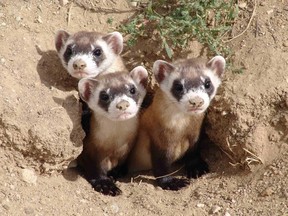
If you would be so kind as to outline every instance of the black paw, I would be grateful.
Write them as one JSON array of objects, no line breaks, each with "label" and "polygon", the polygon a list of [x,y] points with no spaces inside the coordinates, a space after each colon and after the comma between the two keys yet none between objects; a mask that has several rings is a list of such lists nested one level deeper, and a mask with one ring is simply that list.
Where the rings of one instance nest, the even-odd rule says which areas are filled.
[{"label": "black paw", "polygon": [[116,196],[121,194],[122,192],[115,184],[111,179],[107,178],[103,179],[95,179],[89,180],[90,183],[95,191],[97,191],[105,195]]},{"label": "black paw", "polygon": [[208,164],[202,159],[200,158],[196,161],[198,162],[195,162],[186,166],[187,173],[187,177],[190,178],[198,178],[204,174],[208,173],[209,172],[209,168]]},{"label": "black paw", "polygon": [[125,177],[128,173],[128,166],[125,164],[121,165],[120,165],[116,167],[109,171],[107,175],[110,177],[111,177],[115,180],[119,178],[121,178]]},{"label": "black paw", "polygon": [[162,189],[167,190],[172,190],[176,191],[182,188],[188,186],[190,182],[189,179],[181,179],[170,177],[165,177],[157,180],[158,184]]}]

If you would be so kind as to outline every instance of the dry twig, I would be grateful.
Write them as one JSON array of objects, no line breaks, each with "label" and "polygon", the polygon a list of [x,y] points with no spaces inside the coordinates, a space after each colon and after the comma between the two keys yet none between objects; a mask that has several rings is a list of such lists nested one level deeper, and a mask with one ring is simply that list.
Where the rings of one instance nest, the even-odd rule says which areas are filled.
[{"label": "dry twig", "polygon": [[230,42],[235,39],[243,35],[249,28],[256,13],[257,4],[257,0],[254,0],[254,8],[251,16],[247,26],[244,30],[244,31],[239,34],[236,36],[232,38],[222,42],[226,43],[229,42]]}]

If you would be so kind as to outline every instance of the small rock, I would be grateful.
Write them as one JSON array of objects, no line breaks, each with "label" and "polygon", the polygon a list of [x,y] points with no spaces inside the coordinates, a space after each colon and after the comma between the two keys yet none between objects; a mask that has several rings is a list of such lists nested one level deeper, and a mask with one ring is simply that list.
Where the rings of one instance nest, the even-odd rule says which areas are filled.
[{"label": "small rock", "polygon": [[267,188],[263,191],[261,192],[261,196],[266,197],[264,196],[269,196],[273,194],[273,190],[272,187],[269,187]]},{"label": "small rock", "polygon": [[10,206],[6,204],[3,204],[2,207],[6,210],[8,211],[10,208]]},{"label": "small rock", "polygon": [[35,170],[26,169],[22,169],[22,180],[30,184],[34,184],[35,185],[37,181],[37,176],[35,172],[33,171]]},{"label": "small rock", "polygon": [[268,10],[267,13],[269,15],[275,11],[272,9],[270,10]]},{"label": "small rock", "polygon": [[68,0],[59,0],[60,7],[61,6],[66,6],[64,5],[68,4]]},{"label": "small rock", "polygon": [[1,60],[0,60],[3,65],[6,61],[5,58],[1,58]]},{"label": "small rock", "polygon": [[115,203],[114,203],[110,206],[111,212],[115,214],[119,212],[119,206]]},{"label": "small rock", "polygon": [[36,18],[36,22],[42,24],[43,22],[41,16],[38,16],[37,20]]},{"label": "small rock", "polygon": [[224,216],[230,216],[232,215],[228,212],[225,212]]},{"label": "small rock", "polygon": [[7,25],[4,21],[3,23],[2,21],[1,26],[6,26]]},{"label": "small rock", "polygon": [[260,4],[260,6],[265,6],[267,4],[263,1],[261,1]]},{"label": "small rock", "polygon": [[131,1],[130,4],[131,6],[136,7],[137,7],[138,3],[137,1]]},{"label": "small rock", "polygon": [[199,208],[202,208],[206,205],[202,203],[198,203],[196,206]]},{"label": "small rock", "polygon": [[34,213],[34,209],[29,207],[27,207],[25,208],[24,209],[25,214],[29,215],[27,214],[33,214]]},{"label": "small rock", "polygon": [[283,42],[283,46],[286,47],[288,47],[288,41],[284,41],[286,42]]},{"label": "small rock", "polygon": [[242,2],[238,4],[238,7],[241,9],[245,9],[247,7],[247,3],[246,2]]},{"label": "small rock", "polygon": [[218,213],[221,209],[221,207],[216,205],[214,206],[210,209],[209,214],[214,214]]},{"label": "small rock", "polygon": [[20,16],[17,16],[16,19],[16,21],[20,22],[22,19]]}]

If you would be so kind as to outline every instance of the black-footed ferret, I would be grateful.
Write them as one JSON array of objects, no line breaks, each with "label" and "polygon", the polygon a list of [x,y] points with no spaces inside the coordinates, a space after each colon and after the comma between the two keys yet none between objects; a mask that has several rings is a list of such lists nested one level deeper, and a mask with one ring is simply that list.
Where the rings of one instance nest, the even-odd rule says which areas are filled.
[{"label": "black-footed ferret", "polygon": [[136,144],[131,153],[129,160],[129,170],[134,171],[147,170],[152,169],[157,181],[158,185],[164,189],[173,190],[177,190],[189,184],[189,180],[186,178],[179,179],[168,175],[172,164],[181,158],[185,158],[185,166],[188,178],[200,176],[208,171],[208,166],[205,161],[201,159],[199,151],[197,149],[197,143],[205,113],[221,82],[225,67],[225,59],[220,56],[216,56],[207,63],[199,59],[193,59],[181,60],[171,64],[161,60],[157,60],[153,66],[153,72],[159,85],[159,89],[157,89],[152,103],[144,112],[140,119],[140,128]]},{"label": "black-footed ferret", "polygon": [[[72,77],[79,79],[84,78],[94,78],[102,74],[115,73],[120,71],[124,71],[128,72],[120,56],[123,49],[123,36],[118,32],[113,32],[109,34],[104,34],[96,32],[80,31],[74,34],[70,34],[63,30],[59,30],[56,35],[55,40],[55,46],[62,63],[64,67]],[[89,132],[89,127],[91,116],[91,112],[86,103],[85,103],[80,99],[82,106],[81,126],[87,135]]]},{"label": "black-footed ferret", "polygon": [[81,31],[71,35],[67,32],[63,30],[59,30],[56,35],[55,40],[55,46],[62,63],[64,67],[72,77],[79,79],[87,77],[91,78],[95,77],[100,74],[108,73],[112,73],[120,71],[126,71],[125,67],[120,56],[123,49],[123,39],[122,35],[118,32],[113,32],[109,34],[104,34],[96,32]]},{"label": "black-footed ferret", "polygon": [[122,72],[102,75],[94,79],[84,78],[80,80],[78,85],[80,96],[88,105],[92,111],[92,115],[90,125],[90,133],[85,137],[83,145],[83,150],[77,159],[78,167],[83,170],[85,177],[95,190],[104,194],[114,196],[118,195],[122,192],[115,184],[112,179],[108,177],[108,172],[125,161],[127,156],[131,149],[138,130],[138,119],[137,115],[146,92],[146,87],[148,78],[148,74],[145,68],[138,66],[129,73]]}]

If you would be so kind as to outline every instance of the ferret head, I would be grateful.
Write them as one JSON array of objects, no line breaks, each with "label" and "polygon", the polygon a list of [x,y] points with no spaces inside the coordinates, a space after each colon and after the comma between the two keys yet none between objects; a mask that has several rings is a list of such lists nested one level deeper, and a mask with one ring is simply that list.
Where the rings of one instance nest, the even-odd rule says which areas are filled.
[{"label": "ferret head", "polygon": [[123,46],[123,37],[119,32],[115,32],[105,35],[99,33],[82,31],[71,35],[63,30],[59,30],[56,35],[55,42],[55,46],[59,56],[63,65],[71,76],[80,79],[86,77],[95,77],[99,74],[103,72],[110,67],[117,56],[122,52]]},{"label": "ferret head", "polygon": [[78,86],[80,96],[96,114],[96,115],[100,115],[114,121],[121,121],[129,119],[133,117],[137,114],[146,93],[145,87],[146,87],[148,78],[148,74],[145,68],[140,65],[132,70],[129,74],[123,72],[108,74],[103,75],[97,79],[84,78],[79,81]]},{"label": "ferret head", "polygon": [[221,56],[216,56],[207,63],[202,61],[199,59],[190,59],[179,61],[174,64],[170,64],[161,60],[156,61],[153,66],[153,72],[159,84],[161,89],[168,97],[172,104],[176,104],[180,109],[182,111],[189,114],[199,114],[205,112],[214,96],[221,82],[221,77],[223,76],[225,67],[225,59]]}]

